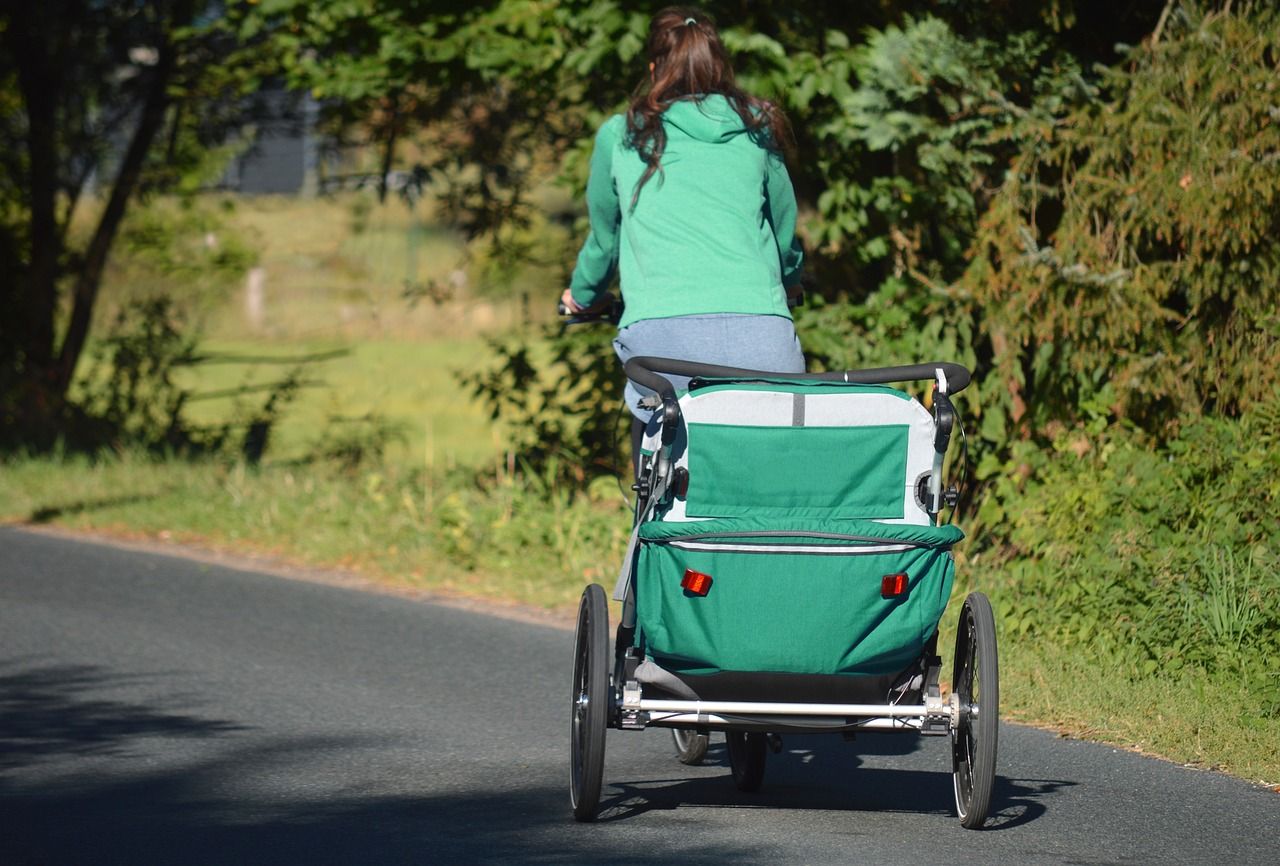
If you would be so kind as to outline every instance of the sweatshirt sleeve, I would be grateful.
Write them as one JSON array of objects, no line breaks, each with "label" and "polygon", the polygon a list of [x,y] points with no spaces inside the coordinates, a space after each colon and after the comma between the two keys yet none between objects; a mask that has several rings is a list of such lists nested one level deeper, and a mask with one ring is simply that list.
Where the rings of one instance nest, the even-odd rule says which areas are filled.
[{"label": "sweatshirt sleeve", "polygon": [[612,172],[612,154],[621,134],[624,118],[617,114],[603,124],[597,133],[590,165],[586,196],[590,227],[590,231],[579,253],[569,286],[574,300],[585,306],[590,306],[607,287],[613,276],[618,261],[621,214],[620,202]]},{"label": "sweatshirt sleeve", "polygon": [[766,216],[772,228],[779,250],[783,285],[788,289],[802,281],[803,249],[795,233],[797,217],[797,206],[793,187],[784,162],[779,154],[770,152],[767,158],[765,187],[766,199]]}]

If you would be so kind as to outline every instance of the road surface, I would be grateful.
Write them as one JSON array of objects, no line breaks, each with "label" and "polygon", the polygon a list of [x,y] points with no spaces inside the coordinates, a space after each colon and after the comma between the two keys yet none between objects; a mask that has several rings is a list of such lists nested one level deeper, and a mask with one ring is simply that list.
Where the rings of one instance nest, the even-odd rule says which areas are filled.
[{"label": "road surface", "polygon": [[567,804],[567,737],[572,636],[568,631],[410,599],[278,577],[13,529],[0,529],[0,864],[127,863],[670,863],[1077,864],[1132,863],[1274,863],[1280,861],[1280,795],[1242,782],[1019,726],[1004,725],[990,829],[966,832],[953,816],[946,740],[863,735],[853,744],[831,737],[784,737],[784,753],[771,757],[761,793],[740,794],[730,782],[722,738],[715,736],[706,767],[690,768],[675,762],[667,731],[609,732],[601,820],[589,826],[572,822]]}]

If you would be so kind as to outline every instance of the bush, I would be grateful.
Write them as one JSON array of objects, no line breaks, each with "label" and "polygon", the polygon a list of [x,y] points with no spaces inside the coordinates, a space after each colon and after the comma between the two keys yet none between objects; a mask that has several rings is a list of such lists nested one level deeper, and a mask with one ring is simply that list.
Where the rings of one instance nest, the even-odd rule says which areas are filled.
[{"label": "bush", "polygon": [[963,285],[982,316],[983,335],[991,344],[993,368],[984,402],[999,404],[1012,422],[1039,436],[1056,421],[1071,423],[1087,415],[1092,403],[1163,438],[1185,418],[1207,412],[1234,417],[1280,383],[1280,174],[1275,167],[1280,145],[1275,57],[1280,50],[1280,14],[1269,4],[1244,4],[1239,12],[1204,13],[1195,3],[1174,4],[1162,39],[1153,38],[1130,50],[1127,62],[1105,71],[1088,102],[1048,118],[1030,115],[1024,120],[1023,146],[1010,166],[1000,193],[983,216]]},{"label": "bush", "polygon": [[557,478],[581,485],[599,476],[628,474],[629,446],[621,444],[630,417],[622,417],[623,374],[611,345],[612,329],[604,325],[562,329],[549,326],[542,335],[548,344],[545,355],[542,345],[531,343],[524,334],[490,343],[498,362],[488,369],[460,374],[462,379],[507,431],[513,462],[541,476],[552,470]]},{"label": "bush", "polygon": [[1088,440],[1080,435],[1060,437],[1052,454],[1024,468],[1030,474],[1021,492],[1011,470],[996,503],[983,515],[971,571],[999,574],[996,593],[1003,631],[1012,637],[1087,649],[1101,657],[1127,662],[1135,677],[1195,665],[1211,674],[1246,679],[1272,713],[1280,712],[1280,686],[1273,674],[1280,666],[1280,525],[1273,517],[1280,500],[1280,392],[1250,407],[1240,419],[1200,418],[1185,425],[1175,439],[1157,448],[1135,430],[1118,427]]}]

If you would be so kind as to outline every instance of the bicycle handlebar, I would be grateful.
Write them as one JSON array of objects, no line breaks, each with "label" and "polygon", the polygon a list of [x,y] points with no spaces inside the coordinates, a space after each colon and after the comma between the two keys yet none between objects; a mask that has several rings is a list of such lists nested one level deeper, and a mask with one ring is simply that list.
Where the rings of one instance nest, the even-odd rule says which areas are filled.
[{"label": "bicycle handlebar", "polygon": [[564,320],[563,324],[567,326],[600,322],[610,322],[615,324],[621,319],[621,305],[613,294],[606,292],[593,304],[589,307],[577,312],[573,312],[561,301],[557,301],[557,312]]}]

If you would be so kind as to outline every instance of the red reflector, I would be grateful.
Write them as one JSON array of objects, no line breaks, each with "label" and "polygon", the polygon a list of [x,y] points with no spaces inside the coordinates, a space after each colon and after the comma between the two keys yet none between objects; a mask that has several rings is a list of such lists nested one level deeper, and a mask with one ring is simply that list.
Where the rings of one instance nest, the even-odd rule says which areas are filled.
[{"label": "red reflector", "polygon": [[712,582],[712,577],[707,574],[695,571],[691,569],[687,569],[681,582],[681,586],[690,593],[700,596],[706,596],[711,588]]},{"label": "red reflector", "polygon": [[882,597],[886,599],[899,597],[906,594],[908,587],[908,575],[904,573],[885,575],[882,579]]}]

